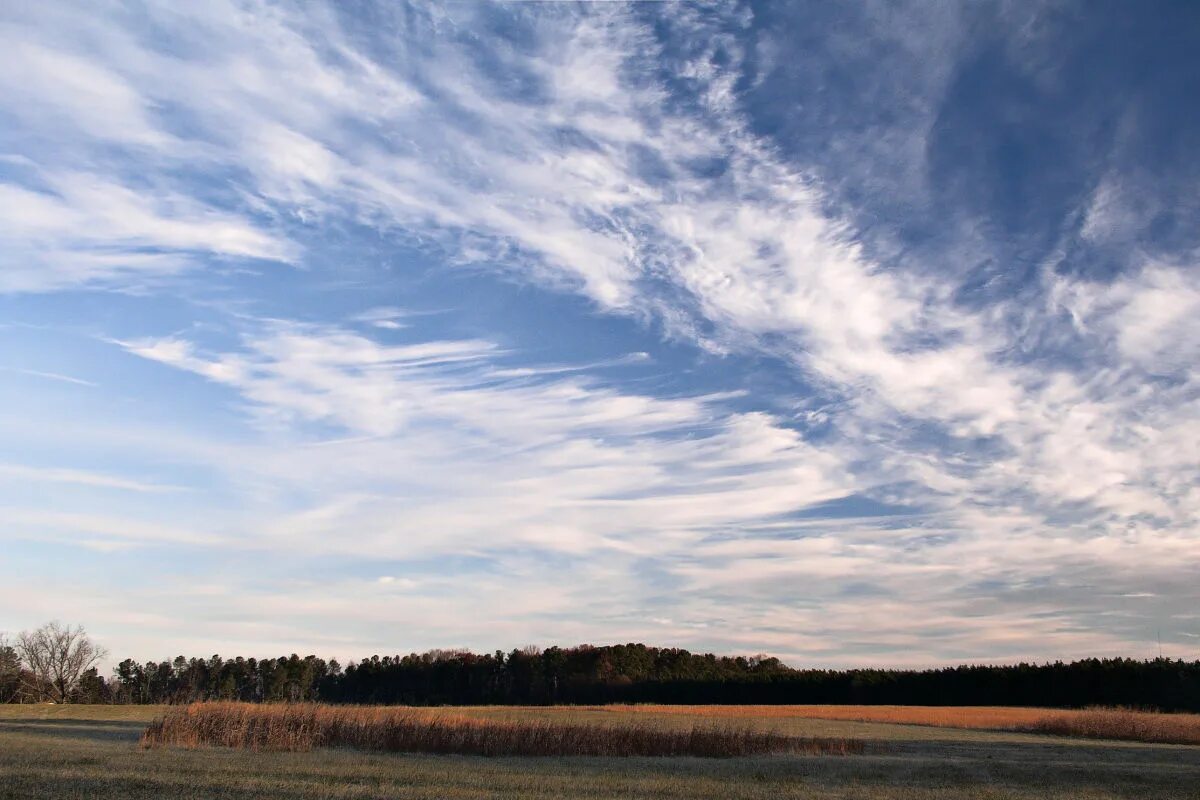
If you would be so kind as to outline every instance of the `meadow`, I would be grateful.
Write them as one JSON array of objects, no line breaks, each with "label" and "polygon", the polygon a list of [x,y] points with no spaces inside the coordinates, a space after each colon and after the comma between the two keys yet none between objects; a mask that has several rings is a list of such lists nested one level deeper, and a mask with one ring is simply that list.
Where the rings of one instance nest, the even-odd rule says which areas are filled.
[{"label": "meadow", "polygon": [[586,724],[549,718],[508,720],[483,718],[432,708],[343,706],[311,703],[259,704],[236,702],[203,702],[172,708],[150,723],[139,740],[144,748],[221,746],[260,751],[309,751],[324,747],[345,747],[368,751],[495,756],[679,756],[726,758],[788,753],[849,755],[863,752],[863,742],[846,738],[792,736],[750,725],[706,720],[699,716],[690,728],[666,727],[629,715],[618,724]]},{"label": "meadow", "polygon": [[[438,709],[440,713],[491,724],[531,723],[561,726],[649,727],[664,731],[691,731],[698,723],[747,727],[781,736],[861,740],[864,752],[854,755],[787,753],[726,758],[615,756],[496,757],[365,752],[345,747],[327,747],[304,752],[281,752],[219,747],[142,747],[138,742],[149,725],[169,711],[161,706],[0,706],[0,798],[121,798],[131,800],[167,797],[242,800],[340,798],[596,798],[619,797],[694,798],[825,798],[872,800],[975,798],[983,800],[1143,798],[1200,799],[1200,746],[1101,741],[1000,730],[807,717],[813,710],[801,707],[683,707],[481,707]],[[838,713],[867,717],[879,709],[836,706]],[[891,707],[891,718],[919,717],[923,710]],[[978,709],[967,717],[1011,713],[1009,709]]]},{"label": "meadow", "polygon": [[1170,744],[1200,745],[1200,714],[1174,713],[1168,714],[1117,708],[1055,709],[1018,707],[976,706],[878,706],[846,705],[756,706],[686,706],[640,705],[593,707],[597,710],[628,714],[675,715],[709,720],[755,718],[761,720],[790,718],[892,723],[952,728],[1005,730],[1063,736]]}]

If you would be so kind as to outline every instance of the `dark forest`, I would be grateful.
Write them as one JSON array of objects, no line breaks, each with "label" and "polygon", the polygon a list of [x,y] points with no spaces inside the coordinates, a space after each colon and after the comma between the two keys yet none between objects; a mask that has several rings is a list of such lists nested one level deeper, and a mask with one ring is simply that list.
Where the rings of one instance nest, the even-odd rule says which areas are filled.
[{"label": "dark forest", "polygon": [[[123,659],[107,679],[93,668],[81,677],[70,699],[79,702],[147,704],[219,699],[265,702],[321,701],[330,703],[427,705],[656,703],[677,704],[840,704],[1007,705],[1059,707],[1123,706],[1171,711],[1200,711],[1200,661],[1111,659],[1000,666],[968,665],[928,670],[864,669],[838,670],[794,669],[771,657],[728,657],[634,644],[623,645],[533,648],[481,655],[459,650],[372,657],[346,665],[314,656],[270,658],[186,658],[144,663]],[[19,701],[18,684],[0,688],[0,700]]]}]

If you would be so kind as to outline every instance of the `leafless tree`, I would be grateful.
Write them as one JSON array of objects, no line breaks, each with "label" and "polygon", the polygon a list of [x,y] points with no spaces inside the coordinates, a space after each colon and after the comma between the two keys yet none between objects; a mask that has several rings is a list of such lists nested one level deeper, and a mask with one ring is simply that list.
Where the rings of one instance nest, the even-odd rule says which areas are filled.
[{"label": "leafless tree", "polygon": [[63,626],[55,620],[33,631],[23,631],[17,636],[15,649],[26,669],[26,691],[40,699],[63,702],[68,700],[81,675],[107,655],[106,651],[91,640],[82,626]]}]

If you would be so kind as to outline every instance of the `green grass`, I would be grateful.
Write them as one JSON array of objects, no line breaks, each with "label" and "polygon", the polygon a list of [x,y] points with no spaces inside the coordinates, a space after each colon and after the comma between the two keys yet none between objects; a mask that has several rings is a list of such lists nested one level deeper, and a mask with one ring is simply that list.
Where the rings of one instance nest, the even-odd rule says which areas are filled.
[{"label": "green grass", "polygon": [[[870,740],[868,754],[854,757],[770,756],[716,761],[690,758],[504,758],[371,754],[336,749],[303,753],[258,753],[220,749],[140,750],[135,743],[145,724],[162,709],[131,707],[0,707],[0,798],[75,799],[226,798],[230,800],[291,800],[295,798],[642,798],[860,798],[864,800],[1059,798],[1098,800],[1103,798],[1200,799],[1200,747],[1086,742],[1029,735],[897,725],[796,719],[746,721],[795,735],[856,737]],[[621,724],[626,713],[584,709],[460,708],[465,714],[504,719],[552,718],[557,721]],[[642,714],[667,727],[692,721]]]}]

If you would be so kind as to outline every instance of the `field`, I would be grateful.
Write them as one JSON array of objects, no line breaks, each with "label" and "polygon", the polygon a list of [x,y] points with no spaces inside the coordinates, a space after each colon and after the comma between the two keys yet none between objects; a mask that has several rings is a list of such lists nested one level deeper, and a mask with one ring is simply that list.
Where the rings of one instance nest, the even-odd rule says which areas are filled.
[{"label": "field", "polygon": [[759,720],[796,718],[889,723],[971,729],[986,729],[1147,742],[1200,745],[1200,714],[1166,714],[1117,709],[1060,709],[964,706],[960,707],[816,705],[778,706],[670,706],[643,705],[595,707],[597,711],[640,714],[673,715],[705,719],[737,719],[751,716]]},{"label": "field", "polygon": [[[1004,731],[806,717],[805,707],[760,709],[745,707],[462,708],[451,713],[480,720],[563,724],[650,725],[666,730],[691,729],[699,716],[790,736],[862,739],[867,744],[864,755],[775,755],[722,759],[683,757],[493,757],[389,754],[329,748],[307,752],[259,752],[220,748],[140,748],[137,741],[148,724],[166,709],[152,707],[58,706],[0,706],[0,798],[72,798],[281,800],[327,798],[597,798],[620,797],[693,798],[824,798],[878,800],[1059,798],[1077,800],[1111,798],[1200,798],[1200,747],[1083,740]],[[879,713],[879,708],[819,707],[862,718]],[[891,710],[889,718],[914,720],[927,710]],[[969,718],[1016,713],[1007,709],[980,710]]]}]

